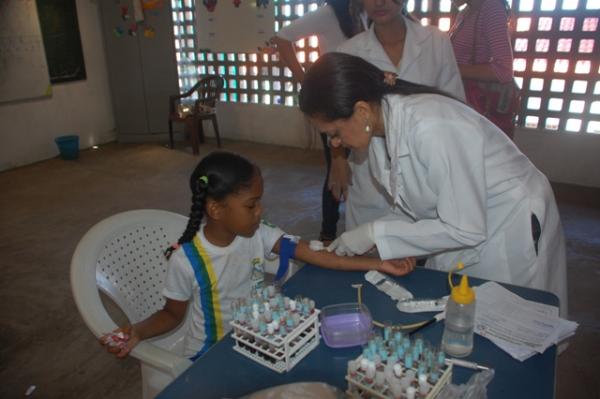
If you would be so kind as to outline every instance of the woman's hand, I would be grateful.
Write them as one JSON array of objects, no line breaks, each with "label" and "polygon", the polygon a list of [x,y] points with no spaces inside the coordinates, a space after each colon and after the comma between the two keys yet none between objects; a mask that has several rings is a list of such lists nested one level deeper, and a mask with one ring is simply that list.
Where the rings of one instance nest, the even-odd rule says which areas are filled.
[{"label": "woman's hand", "polygon": [[111,333],[108,333],[99,338],[100,344],[106,347],[107,351],[116,355],[116,357],[121,358],[127,357],[131,351],[141,340],[135,330],[132,326],[125,326],[127,327],[118,328]]},{"label": "woman's hand", "polygon": [[[345,150],[341,148],[336,149],[332,148],[332,161],[328,181],[328,187],[336,200],[342,202],[347,198],[348,188],[351,181],[351,171],[348,162],[343,153]],[[339,156],[333,152],[342,151],[343,155]]]},{"label": "woman's hand", "polygon": [[330,244],[326,249],[330,252],[334,251],[339,256],[352,256],[365,254],[375,246],[373,228],[373,223],[371,222],[360,225],[351,230],[345,232]]},{"label": "woman's hand", "polygon": [[379,269],[379,271],[390,274],[396,276],[401,276],[406,275],[412,272],[416,265],[416,258],[412,257],[408,257],[403,259],[398,259],[382,260]]}]

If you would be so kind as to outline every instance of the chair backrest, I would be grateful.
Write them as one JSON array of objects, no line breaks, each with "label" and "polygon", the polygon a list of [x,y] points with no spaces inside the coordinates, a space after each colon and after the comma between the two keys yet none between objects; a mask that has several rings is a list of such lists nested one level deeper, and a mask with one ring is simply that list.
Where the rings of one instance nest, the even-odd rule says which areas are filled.
[{"label": "chair backrest", "polygon": [[199,81],[197,86],[198,96],[198,103],[210,107],[215,107],[216,103],[219,99],[220,94],[224,86],[224,80],[221,76],[217,75],[210,75],[203,78]]},{"label": "chair backrest", "polygon": [[115,328],[115,324],[106,313],[99,296],[98,288],[108,295],[123,311],[132,323],[142,320],[163,307],[165,298],[161,295],[167,269],[167,261],[163,254],[164,250],[178,239],[186,226],[188,218],[175,213],[159,210],[134,210],[114,215],[98,223],[87,232],[78,244],[71,262],[71,283],[75,301],[86,323],[95,335],[99,336]]}]

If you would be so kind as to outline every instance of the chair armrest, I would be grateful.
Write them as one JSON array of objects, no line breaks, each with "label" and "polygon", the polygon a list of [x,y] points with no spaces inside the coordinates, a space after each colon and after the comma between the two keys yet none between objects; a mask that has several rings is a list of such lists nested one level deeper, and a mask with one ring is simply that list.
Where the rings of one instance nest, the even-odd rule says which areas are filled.
[{"label": "chair armrest", "polygon": [[145,363],[147,363],[160,370],[170,375],[175,378],[188,368],[192,364],[191,360],[181,356],[179,356],[167,350],[152,344],[151,342],[142,341],[134,348],[131,354],[134,357]]}]

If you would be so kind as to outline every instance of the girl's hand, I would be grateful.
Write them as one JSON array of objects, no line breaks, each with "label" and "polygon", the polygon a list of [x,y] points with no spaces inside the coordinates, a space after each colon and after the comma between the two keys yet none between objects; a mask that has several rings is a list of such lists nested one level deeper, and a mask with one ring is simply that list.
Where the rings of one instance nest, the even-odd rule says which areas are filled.
[{"label": "girl's hand", "polygon": [[416,265],[416,258],[412,257],[402,259],[398,259],[382,260],[379,267],[379,271],[390,274],[396,276],[401,276],[406,275],[412,272]]},{"label": "girl's hand", "polygon": [[106,346],[107,352],[115,354],[119,358],[123,358],[127,356],[134,347],[141,341],[133,326],[125,326],[127,327],[118,328],[111,333],[106,334],[99,338],[100,344]]}]

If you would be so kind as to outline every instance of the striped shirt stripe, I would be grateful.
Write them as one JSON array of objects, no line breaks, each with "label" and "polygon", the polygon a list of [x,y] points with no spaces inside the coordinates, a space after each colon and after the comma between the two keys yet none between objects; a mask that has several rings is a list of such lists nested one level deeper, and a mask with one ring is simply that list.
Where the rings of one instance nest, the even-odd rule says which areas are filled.
[{"label": "striped shirt stripe", "polygon": [[199,286],[200,293],[199,298],[201,307],[204,314],[204,326],[206,338],[204,344],[200,350],[193,358],[194,359],[200,356],[219,340],[224,337],[223,319],[220,304],[218,287],[218,283],[211,260],[197,235],[191,242],[183,244],[183,248],[188,259],[194,271],[195,276]]}]

